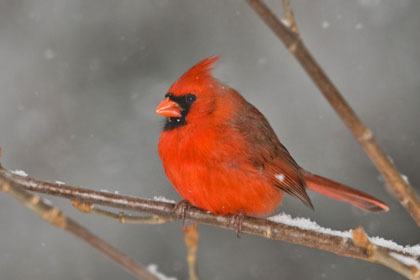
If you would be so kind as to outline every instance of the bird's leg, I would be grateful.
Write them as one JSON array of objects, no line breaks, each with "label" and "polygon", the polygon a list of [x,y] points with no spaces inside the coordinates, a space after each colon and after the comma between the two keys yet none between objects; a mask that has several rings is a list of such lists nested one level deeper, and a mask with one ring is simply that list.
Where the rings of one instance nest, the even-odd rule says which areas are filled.
[{"label": "bird's leg", "polygon": [[246,215],[247,214],[243,211],[239,211],[232,215],[232,216],[229,222],[228,226],[230,226],[232,225],[234,230],[237,237],[240,238],[240,234],[242,230],[242,224]]},{"label": "bird's leg", "polygon": [[182,219],[183,226],[185,222],[186,212],[186,211],[190,209],[193,206],[186,200],[182,200],[177,203],[176,204],[173,210],[175,214],[176,217]]}]

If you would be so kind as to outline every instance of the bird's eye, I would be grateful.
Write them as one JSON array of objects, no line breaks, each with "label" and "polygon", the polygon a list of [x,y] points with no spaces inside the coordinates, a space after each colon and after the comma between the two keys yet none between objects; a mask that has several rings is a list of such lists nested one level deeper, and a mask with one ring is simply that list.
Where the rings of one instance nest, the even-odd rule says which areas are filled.
[{"label": "bird's eye", "polygon": [[186,97],[186,101],[191,104],[192,103],[196,100],[196,96],[193,94],[188,94]]}]

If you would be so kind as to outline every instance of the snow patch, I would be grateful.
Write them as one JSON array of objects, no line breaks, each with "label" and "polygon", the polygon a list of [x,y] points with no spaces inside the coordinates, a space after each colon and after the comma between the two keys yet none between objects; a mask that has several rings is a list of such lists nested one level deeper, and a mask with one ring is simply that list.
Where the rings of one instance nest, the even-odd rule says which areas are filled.
[{"label": "snow patch", "polygon": [[380,246],[388,248],[393,250],[398,251],[415,256],[420,256],[420,244],[419,244],[412,246],[402,246],[391,240],[387,240],[381,237],[369,237],[369,240],[373,243]]},{"label": "snow patch", "polygon": [[277,174],[276,173],[275,178],[281,182],[283,182],[285,178],[285,175],[283,174]]},{"label": "snow patch", "polygon": [[394,258],[407,265],[408,266],[415,266],[419,271],[420,269],[420,262],[412,258],[399,254],[392,252],[389,254]]},{"label": "snow patch", "polygon": [[175,277],[169,277],[158,271],[158,265],[154,264],[150,264],[147,266],[147,270],[155,276],[160,280],[177,280],[177,278]]},{"label": "snow patch", "polygon": [[54,182],[58,185],[65,185],[65,182],[59,181],[58,180]]},{"label": "snow patch", "polygon": [[170,203],[177,203],[173,200],[171,200],[166,198],[162,196],[155,196],[154,195],[153,200],[158,201]]},{"label": "snow patch", "polygon": [[406,184],[409,184],[409,180],[407,176],[403,174],[401,174],[402,177]]},{"label": "snow patch", "polygon": [[282,20],[281,18],[281,21],[285,26],[290,28],[291,26],[291,22],[283,18]]},{"label": "snow patch", "polygon": [[274,222],[283,224],[300,228],[306,230],[310,230],[322,233],[341,237],[346,238],[352,238],[352,230],[344,231],[340,231],[322,227],[316,223],[307,218],[300,218],[302,217],[292,218],[289,214],[281,213],[274,216],[269,217],[268,219]]},{"label": "snow patch", "polygon": [[[305,230],[310,230],[325,234],[337,236],[344,238],[348,238],[352,239],[352,230],[343,231],[335,230],[328,228],[323,227],[314,222],[307,218],[300,218],[302,217],[292,218],[289,214],[281,213],[266,219],[278,223],[296,227]],[[369,237],[369,240],[373,243],[377,245],[391,249],[397,251],[415,256],[420,256],[420,244],[412,246],[403,246],[398,244],[391,240],[387,240],[383,238],[379,237]]]},{"label": "snow patch", "polygon": [[24,177],[27,177],[28,175],[25,171],[21,170],[15,170],[10,172],[14,173],[13,174]]}]

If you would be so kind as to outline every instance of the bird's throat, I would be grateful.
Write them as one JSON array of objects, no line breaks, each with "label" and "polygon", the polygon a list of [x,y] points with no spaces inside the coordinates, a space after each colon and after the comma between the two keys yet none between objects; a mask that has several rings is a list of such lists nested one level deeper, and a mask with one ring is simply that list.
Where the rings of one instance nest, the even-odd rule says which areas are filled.
[{"label": "bird's throat", "polygon": [[186,116],[183,116],[179,118],[168,118],[166,119],[165,124],[163,130],[166,131],[172,130],[177,128],[180,127],[185,126],[187,123],[185,117]]}]

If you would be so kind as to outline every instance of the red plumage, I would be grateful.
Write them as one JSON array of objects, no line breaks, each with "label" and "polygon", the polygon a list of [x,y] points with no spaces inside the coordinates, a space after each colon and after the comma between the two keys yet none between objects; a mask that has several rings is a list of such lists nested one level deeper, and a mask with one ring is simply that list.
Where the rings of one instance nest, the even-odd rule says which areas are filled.
[{"label": "red plumage", "polygon": [[280,204],[285,192],[300,199],[311,208],[312,204],[306,192],[307,188],[339,200],[346,201],[357,207],[370,211],[388,211],[388,205],[366,194],[328,179],[307,172],[296,163],[287,150],[280,142],[267,120],[254,106],[249,103],[235,90],[223,84],[211,76],[211,67],[219,58],[211,57],[198,63],[185,73],[171,86],[166,97],[155,111],[168,118],[160,138],[158,149],[167,176],[181,196],[195,206],[223,215],[241,212],[252,215],[266,215],[272,213]]}]

